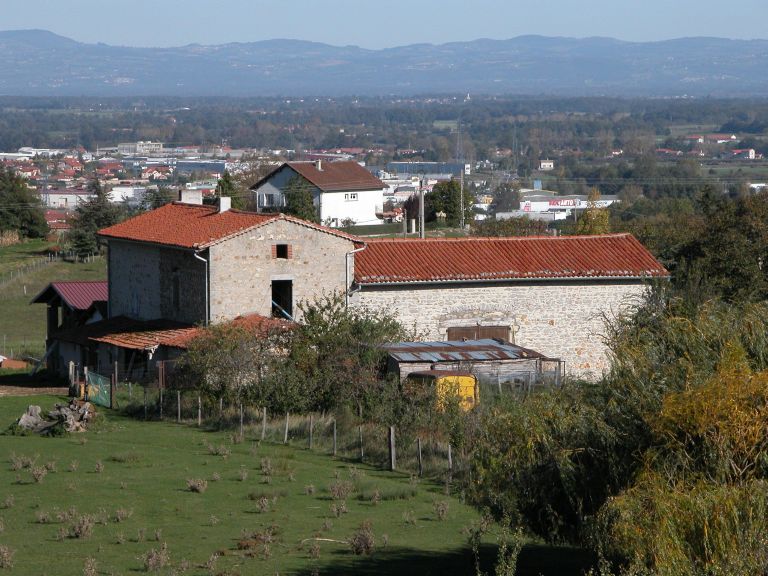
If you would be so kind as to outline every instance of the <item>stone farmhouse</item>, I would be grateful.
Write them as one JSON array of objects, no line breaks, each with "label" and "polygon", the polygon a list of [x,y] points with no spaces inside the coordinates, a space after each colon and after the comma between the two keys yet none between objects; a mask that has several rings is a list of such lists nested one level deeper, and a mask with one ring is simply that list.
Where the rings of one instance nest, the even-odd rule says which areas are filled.
[{"label": "stone farmhouse", "polygon": [[68,339],[93,348],[81,357],[136,366],[177,355],[196,326],[242,318],[291,318],[301,321],[298,303],[333,293],[345,294],[348,305],[387,309],[429,341],[498,338],[565,361],[566,374],[598,374],[607,368],[606,352],[601,337],[604,317],[619,313],[643,297],[648,279],[667,277],[667,272],[635,238],[628,234],[564,237],[369,240],[282,214],[260,214],[228,209],[228,197],[218,207],[176,202],[100,231],[108,246],[108,317],[69,334]]},{"label": "stone farmhouse", "polygon": [[290,162],[282,164],[250,188],[256,193],[258,212],[279,212],[285,205],[285,190],[292,181],[309,189],[318,212],[319,221],[331,227],[338,227],[351,220],[358,225],[371,225],[383,223],[380,217],[383,210],[385,184],[356,162],[350,161],[324,162],[320,160],[313,162]]}]

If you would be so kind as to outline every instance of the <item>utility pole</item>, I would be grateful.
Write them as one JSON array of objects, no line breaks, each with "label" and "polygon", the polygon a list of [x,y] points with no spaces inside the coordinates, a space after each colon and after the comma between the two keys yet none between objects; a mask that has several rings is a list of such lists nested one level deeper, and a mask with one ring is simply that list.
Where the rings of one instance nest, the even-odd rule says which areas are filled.
[{"label": "utility pole", "polygon": [[423,178],[420,182],[419,197],[419,222],[420,238],[423,239],[425,238],[425,220],[424,197],[424,182]]}]

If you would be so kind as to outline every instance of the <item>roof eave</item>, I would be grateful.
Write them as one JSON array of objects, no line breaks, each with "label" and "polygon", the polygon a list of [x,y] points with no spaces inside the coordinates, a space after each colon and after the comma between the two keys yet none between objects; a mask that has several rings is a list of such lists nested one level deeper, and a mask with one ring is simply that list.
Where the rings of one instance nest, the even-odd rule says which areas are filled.
[{"label": "roof eave", "polygon": [[355,281],[358,286],[365,287],[411,285],[468,284],[504,283],[515,282],[529,282],[584,281],[629,280],[642,282],[656,279],[667,280],[671,277],[668,275],[651,275],[633,276],[624,275],[622,276],[568,276],[546,277],[517,277],[480,279],[476,278],[464,279],[428,280],[376,282],[362,282],[357,279]]}]

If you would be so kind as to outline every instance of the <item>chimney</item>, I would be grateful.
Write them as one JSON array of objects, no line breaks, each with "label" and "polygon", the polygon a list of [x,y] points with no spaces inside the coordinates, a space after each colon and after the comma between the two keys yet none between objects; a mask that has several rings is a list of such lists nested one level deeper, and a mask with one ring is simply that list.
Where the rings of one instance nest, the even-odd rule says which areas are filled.
[{"label": "chimney", "polygon": [[322,171],[322,160],[317,160],[316,165],[316,167],[318,171]]},{"label": "chimney", "polygon": [[203,198],[202,191],[200,190],[179,189],[178,197],[180,202],[189,204],[203,205]]},{"label": "chimney", "polygon": [[218,201],[218,212],[221,213],[230,210],[231,206],[231,197],[227,196],[221,196]]}]

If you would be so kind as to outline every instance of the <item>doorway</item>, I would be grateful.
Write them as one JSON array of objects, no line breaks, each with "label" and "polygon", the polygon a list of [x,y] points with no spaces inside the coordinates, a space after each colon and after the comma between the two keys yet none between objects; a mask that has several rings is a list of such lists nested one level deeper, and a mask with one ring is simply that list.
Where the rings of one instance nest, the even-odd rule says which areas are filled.
[{"label": "doorway", "polygon": [[272,316],[285,319],[293,320],[293,312],[292,308],[293,298],[293,291],[292,280],[272,280]]}]

